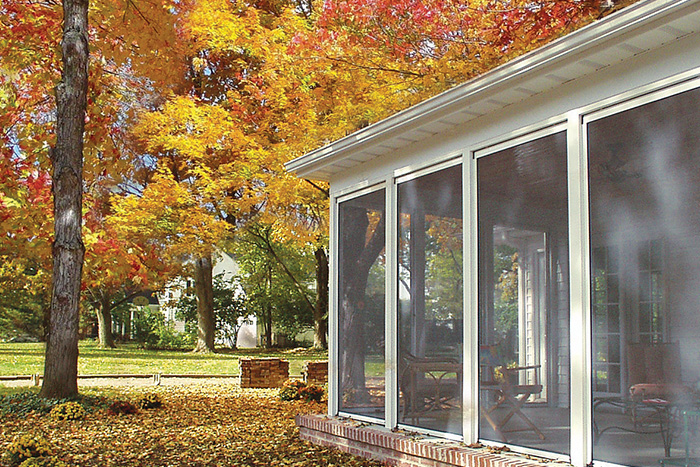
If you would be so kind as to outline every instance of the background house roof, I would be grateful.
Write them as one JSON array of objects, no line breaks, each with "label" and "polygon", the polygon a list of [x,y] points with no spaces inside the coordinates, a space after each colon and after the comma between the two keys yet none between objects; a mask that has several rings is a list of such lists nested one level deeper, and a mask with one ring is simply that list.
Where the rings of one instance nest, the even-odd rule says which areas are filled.
[{"label": "background house roof", "polygon": [[564,83],[584,77],[602,69],[696,32],[700,26],[700,0],[643,0],[505,64],[412,107],[287,163],[286,169],[302,177],[329,181],[334,174],[433,136],[462,124],[559,86]]}]

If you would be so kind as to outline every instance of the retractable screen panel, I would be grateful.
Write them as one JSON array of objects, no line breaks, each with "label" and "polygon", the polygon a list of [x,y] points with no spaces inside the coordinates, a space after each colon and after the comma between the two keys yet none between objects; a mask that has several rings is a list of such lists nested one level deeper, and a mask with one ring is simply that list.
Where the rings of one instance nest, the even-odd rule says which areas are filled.
[{"label": "retractable screen panel", "polygon": [[[587,124],[590,196],[592,362],[593,416],[596,442],[593,447],[594,459],[634,466],[658,466],[661,459],[668,457],[684,458],[687,452],[697,457],[700,444],[700,162],[700,90],[692,90],[599,119]],[[687,414],[688,426],[682,422]]]},{"label": "retractable screen panel", "polygon": [[462,169],[460,164],[398,184],[399,237],[398,242],[398,279],[399,339],[398,343],[399,371],[399,423],[454,434],[462,434],[462,359],[463,337],[463,236],[462,201]]},{"label": "retractable screen panel", "polygon": [[570,445],[569,272],[568,247],[568,214],[566,132],[558,132],[477,159],[479,254],[479,348],[480,438],[551,452],[568,454]]},{"label": "retractable screen panel", "polygon": [[386,229],[385,190],[381,189],[341,203],[338,208],[339,229],[338,250],[338,319],[339,405],[340,411],[384,420],[385,408],[385,350],[384,346],[385,314],[385,233]]}]

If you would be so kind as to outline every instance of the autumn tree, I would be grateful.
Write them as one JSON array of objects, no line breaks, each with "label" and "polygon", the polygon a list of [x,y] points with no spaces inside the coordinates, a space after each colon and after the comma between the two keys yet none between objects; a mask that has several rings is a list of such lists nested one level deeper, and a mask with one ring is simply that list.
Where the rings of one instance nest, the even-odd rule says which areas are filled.
[{"label": "autumn tree", "polygon": [[5,261],[0,268],[0,338],[29,337],[42,341],[45,337],[45,320],[48,316],[48,306],[49,302],[48,287],[49,279],[45,271],[28,268],[22,265],[22,261]]},{"label": "autumn tree", "polygon": [[[199,219],[200,230],[209,224],[217,228],[208,231],[189,229],[188,234],[167,235],[170,225],[159,223],[147,230],[173,248],[170,257],[180,257],[194,272],[200,319],[200,334],[196,350],[212,351],[214,341],[213,314],[212,255],[217,245],[235,233],[247,221],[266,208],[265,177],[288,155],[277,150],[280,143],[303,131],[303,120],[295,116],[308,89],[296,75],[284,72],[291,60],[286,50],[294,33],[301,24],[292,4],[283,1],[261,2],[230,2],[222,0],[202,0],[195,3],[180,23],[180,33],[188,48],[182,58],[188,65],[185,84],[155,111],[141,113],[139,123],[132,133],[153,161],[157,175],[147,183],[168,184],[183,194],[192,213],[185,218]],[[185,208],[182,202],[168,197],[148,197],[151,191],[145,189],[138,203],[130,200],[115,201],[120,207],[120,218],[129,226],[130,209],[143,209],[137,206],[149,205],[152,212],[168,211],[168,202],[176,201],[179,209]]]},{"label": "autumn tree", "polygon": [[57,110],[56,129],[56,141],[50,152],[53,167],[54,225],[52,294],[43,384],[41,394],[45,397],[62,398],[77,394],[78,325],[80,290],[84,248],[81,231],[83,168],[83,135],[87,101],[88,77],[88,0],[64,0],[63,5],[63,33],[62,48],[63,64],[62,79],[56,89]]},{"label": "autumn tree", "polygon": [[[0,241],[0,260],[3,264],[2,297],[16,297],[19,292],[36,298],[35,306],[24,308],[24,312],[32,311],[40,315],[32,317],[47,330],[50,305],[53,228],[53,220],[50,163],[46,149],[51,138],[44,127],[31,120],[47,118],[52,108],[45,91],[39,95],[35,91],[40,80],[48,93],[60,76],[59,54],[55,47],[45,50],[43,56],[25,52],[33,49],[41,39],[31,33],[39,31],[34,25],[40,22],[58,38],[61,30],[60,15],[47,14],[47,8],[2,1],[0,5],[0,54],[3,58],[0,64],[0,227],[4,234]],[[16,314],[19,310],[6,308],[8,317]],[[28,23],[22,24],[16,18],[24,18]],[[8,304],[19,304],[14,299]],[[59,41],[49,40],[55,45]]]},{"label": "autumn tree", "polygon": [[[51,243],[53,230],[46,220],[52,218],[50,177],[46,173],[38,171],[28,161],[12,156],[12,132],[6,127],[2,135],[4,144],[0,144],[0,194],[0,229],[4,234],[0,245],[0,328],[5,329],[1,333],[10,336],[16,333],[28,334],[43,340],[47,329],[49,312],[51,283]],[[3,111],[12,104],[0,110],[0,120],[5,120],[9,115]]]},{"label": "autumn tree", "polygon": [[[383,0],[331,0],[322,3],[312,34],[299,37],[297,43],[305,45],[298,51],[317,63],[319,70],[329,67],[337,72],[331,75],[342,82],[350,75],[355,77],[370,76],[376,83],[388,88],[368,95],[370,101],[381,97],[382,92],[390,105],[397,105],[398,100],[407,99],[402,106],[410,105],[463,82],[595,20],[633,1],[602,2],[598,0],[482,0],[467,2],[456,0],[389,1]],[[376,116],[396,109],[376,106]]]},{"label": "autumn tree", "polygon": [[122,238],[112,226],[104,222],[97,213],[101,211],[94,206],[85,216],[85,234],[86,252],[84,268],[83,295],[86,303],[95,313],[97,318],[99,346],[113,348],[115,344],[112,334],[112,314],[114,310],[128,302],[146,289],[157,289],[163,286],[165,282],[179,272],[179,268],[162,259],[163,250],[143,239]]},{"label": "autumn tree", "polygon": [[[97,187],[103,192],[117,189],[127,168],[138,166],[130,163],[122,130],[134,110],[144,99],[125,100],[126,90],[138,95],[137,88],[145,89],[159,82],[157,68],[162,67],[161,76],[178,69],[172,64],[165,66],[175,45],[172,27],[157,29],[172,22],[173,6],[168,2],[141,2],[138,7],[131,0],[97,1],[90,6],[92,24],[87,23],[88,1],[38,2],[27,0],[3,0],[0,4],[0,88],[1,166],[10,172],[0,185],[0,212],[18,214],[0,219],[8,229],[0,251],[16,247],[12,253],[23,261],[32,261],[39,272],[53,272],[51,325],[47,355],[44,395],[60,395],[76,392],[77,311],[84,246],[81,239],[82,190],[92,194]],[[54,210],[49,209],[51,197],[37,197],[42,184],[53,189]],[[133,79],[137,70],[141,78]],[[51,260],[51,243],[55,260]],[[88,50],[88,39],[93,47]]]},{"label": "autumn tree", "polygon": [[[147,151],[157,158],[158,170],[141,194],[114,200],[116,211],[110,222],[127,238],[157,244],[162,252],[164,261],[177,261],[194,276],[198,310],[198,338],[195,351],[214,351],[215,321],[213,306],[213,272],[215,248],[228,236],[234,224],[238,209],[247,210],[248,203],[255,204],[244,191],[249,182],[245,174],[253,172],[246,165],[246,156],[230,157],[231,148],[245,138],[229,117],[228,112],[216,105],[198,105],[196,100],[183,96],[166,103],[160,111],[143,115],[135,131],[142,140]],[[233,202],[236,195],[240,203]]]}]

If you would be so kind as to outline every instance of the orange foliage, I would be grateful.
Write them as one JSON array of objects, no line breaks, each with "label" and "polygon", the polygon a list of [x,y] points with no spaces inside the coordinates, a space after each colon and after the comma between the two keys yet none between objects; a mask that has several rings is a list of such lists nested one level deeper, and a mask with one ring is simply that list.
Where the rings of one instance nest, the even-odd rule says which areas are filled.
[{"label": "orange foliage", "polygon": [[[106,196],[135,174],[132,146],[124,127],[138,109],[150,105],[153,86],[177,86],[174,76],[182,76],[183,64],[176,64],[177,38],[174,33],[177,11],[172,2],[165,0],[134,2],[127,0],[91,2],[90,57],[88,103],[85,132],[84,169],[85,184],[84,227],[86,249],[85,287],[112,281],[145,280],[144,266],[149,261],[131,255],[134,250],[142,249],[144,245],[128,245],[117,239],[103,240],[112,234],[104,229],[102,222],[109,211]],[[60,46],[62,15],[61,3],[57,1],[0,0],[0,54],[3,58],[0,68],[0,173],[0,226],[7,235],[0,246],[0,255],[50,271],[53,234],[53,217],[48,150],[54,139],[55,111],[54,88],[60,78]]]},{"label": "orange foliage", "polygon": [[[327,225],[327,185],[308,183],[285,174],[282,163],[396,112],[543,44],[633,1],[601,2],[597,0],[475,0],[331,0],[323,2],[196,0],[96,0],[90,5],[91,45],[89,100],[85,139],[87,281],[133,279],[147,281],[143,271],[159,255],[163,261],[210,249],[252,217],[272,225],[276,239],[324,245]],[[54,87],[59,77],[60,1],[0,0],[0,201],[0,226],[10,233],[0,246],[0,254],[19,253],[47,265],[51,235],[48,149],[54,137]]]}]

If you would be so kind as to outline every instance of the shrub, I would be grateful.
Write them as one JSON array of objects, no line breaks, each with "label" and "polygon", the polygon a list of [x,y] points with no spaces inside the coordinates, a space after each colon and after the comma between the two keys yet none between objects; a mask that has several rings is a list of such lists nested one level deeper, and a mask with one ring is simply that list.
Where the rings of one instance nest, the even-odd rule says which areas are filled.
[{"label": "shrub", "polygon": [[158,408],[162,406],[162,402],[158,394],[154,393],[150,393],[144,395],[139,399],[137,404],[139,408],[144,409],[149,409]]},{"label": "shrub", "polygon": [[137,407],[130,402],[121,400],[116,400],[109,406],[107,410],[110,415],[130,414],[134,414],[138,411]]},{"label": "shrub", "polygon": [[154,349],[177,350],[191,349],[196,341],[192,334],[176,331],[172,323],[165,323],[164,325],[160,326],[156,329],[156,332],[158,339],[155,345],[150,347]]},{"label": "shrub", "polygon": [[[12,414],[22,416],[31,412],[48,413],[56,406],[70,401],[70,399],[49,399],[43,398],[34,392],[27,391],[24,392],[0,396],[0,414],[4,415],[8,415]],[[108,399],[102,396],[86,395],[82,394],[77,398],[85,411],[90,412],[95,409],[101,409],[106,408],[109,404]]]},{"label": "shrub", "polygon": [[31,392],[21,392],[0,397],[0,413],[4,415],[12,414],[19,415],[25,415],[34,411],[41,413],[47,413],[56,405],[57,401],[39,397],[38,394]]},{"label": "shrub", "polygon": [[133,325],[134,340],[142,347],[147,349],[170,350],[177,350],[191,348],[195,341],[196,335],[177,332],[171,322],[166,322],[165,317],[161,311],[152,309],[148,307],[141,307],[135,315]]},{"label": "shrub", "polygon": [[50,415],[53,418],[57,420],[76,420],[80,419],[84,417],[86,412],[83,406],[79,403],[70,401],[71,402],[65,402],[57,405],[51,410]]},{"label": "shrub", "polygon": [[68,465],[59,459],[55,457],[51,456],[52,457],[34,457],[27,459],[20,464],[19,467],[68,467]]},{"label": "shrub", "polygon": [[53,447],[47,440],[34,437],[30,435],[23,435],[14,439],[12,443],[9,445],[7,453],[8,453],[10,465],[19,465],[28,459],[33,458],[48,456],[52,455]]},{"label": "shrub", "polygon": [[300,380],[287,380],[281,389],[279,395],[280,399],[285,401],[298,400],[313,401],[320,402],[324,394],[324,389],[320,386],[306,383]]}]

